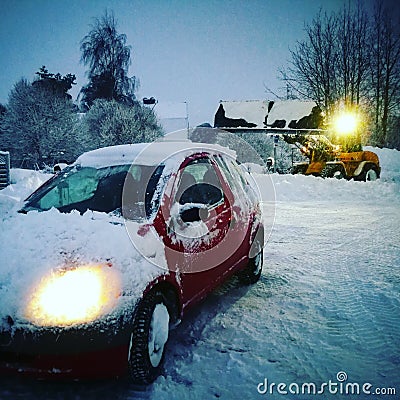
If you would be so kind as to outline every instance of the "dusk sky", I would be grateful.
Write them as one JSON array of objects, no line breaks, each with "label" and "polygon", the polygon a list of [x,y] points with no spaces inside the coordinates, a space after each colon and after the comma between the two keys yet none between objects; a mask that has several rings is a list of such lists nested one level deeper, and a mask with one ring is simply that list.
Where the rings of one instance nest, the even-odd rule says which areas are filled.
[{"label": "dusk sky", "polygon": [[187,101],[191,126],[204,122],[212,122],[219,100],[244,100],[274,98],[270,93],[266,93],[264,85],[281,95],[285,93],[283,83],[278,79],[280,67],[285,66],[290,57],[288,48],[294,48],[296,41],[304,38],[304,23],[310,22],[321,8],[329,13],[340,9],[347,0],[234,0],[230,1],[202,0],[198,1],[126,0],[68,0],[3,0],[1,5],[0,28],[0,103],[6,104],[10,90],[21,77],[33,80],[36,72],[44,64],[50,72],[65,74],[72,73],[76,75],[77,83],[71,93],[75,99],[81,87],[87,83],[85,66],[80,63],[80,42],[89,31],[95,17],[100,18],[106,9],[113,10],[118,24],[118,32],[127,34],[127,44],[131,46],[132,63],[128,74],[138,76],[141,84],[137,94],[138,98],[154,96],[161,104],[166,102],[179,103]]}]

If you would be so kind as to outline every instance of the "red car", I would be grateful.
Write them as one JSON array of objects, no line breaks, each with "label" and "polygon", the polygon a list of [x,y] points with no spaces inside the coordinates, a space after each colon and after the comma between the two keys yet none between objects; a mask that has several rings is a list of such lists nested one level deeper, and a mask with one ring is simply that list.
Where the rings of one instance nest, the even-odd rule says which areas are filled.
[{"label": "red car", "polygon": [[190,307],[197,303],[235,272],[246,283],[255,283],[259,278],[262,270],[264,235],[258,194],[249,177],[235,161],[235,154],[226,148],[187,141],[177,142],[160,141],[152,144],[137,144],[108,147],[85,153],[72,165],[59,172],[28,197],[18,216],[30,228],[31,240],[26,236],[10,238],[18,243],[17,261],[0,267],[0,294],[4,300],[0,309],[0,370],[47,376],[79,378],[129,374],[136,383],[151,383],[160,373],[170,327],[178,323]]}]

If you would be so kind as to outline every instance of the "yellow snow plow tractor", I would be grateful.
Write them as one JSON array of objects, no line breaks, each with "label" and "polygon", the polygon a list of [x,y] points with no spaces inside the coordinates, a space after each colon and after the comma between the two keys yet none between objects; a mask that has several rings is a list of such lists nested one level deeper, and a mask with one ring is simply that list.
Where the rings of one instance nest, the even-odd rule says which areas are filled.
[{"label": "yellow snow plow tractor", "polygon": [[[299,148],[303,155],[307,157],[309,161],[305,163],[298,163],[293,165],[292,173],[300,173],[325,177],[332,177],[359,180],[360,181],[371,181],[379,178],[381,170],[378,156],[374,153],[370,151],[363,151],[361,143],[360,124],[360,115],[349,110],[343,110],[331,118],[330,129],[327,131],[319,131],[319,135],[304,133],[298,133],[294,135],[287,134],[282,136],[285,141],[295,145]],[[324,135],[325,133],[330,135],[333,139],[334,144]]]},{"label": "yellow snow plow tractor", "polygon": [[292,169],[292,173],[319,176],[326,178],[334,177],[339,178],[352,179],[360,181],[371,181],[379,178],[381,169],[379,163],[379,158],[374,152],[368,151],[362,151],[362,146],[352,143],[351,148],[345,149],[340,145],[334,145],[326,136],[319,134],[313,134],[301,133],[291,134],[282,134],[284,140],[288,143],[292,144],[299,148],[302,154],[308,158],[308,162],[295,163]]}]

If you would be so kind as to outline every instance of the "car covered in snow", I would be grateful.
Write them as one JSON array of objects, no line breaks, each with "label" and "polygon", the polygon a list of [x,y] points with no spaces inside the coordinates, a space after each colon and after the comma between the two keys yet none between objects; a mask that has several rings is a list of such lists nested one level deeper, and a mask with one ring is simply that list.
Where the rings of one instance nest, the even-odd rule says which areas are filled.
[{"label": "car covered in snow", "polygon": [[0,371],[15,371],[43,377],[56,376],[82,378],[129,374],[136,383],[150,383],[160,374],[170,328],[178,323],[188,310],[235,273],[246,283],[255,283],[261,275],[264,237],[259,196],[255,184],[235,160],[235,153],[225,147],[189,142],[160,141],[150,144],[119,145],[90,151],[52,177],[27,198],[20,212],[4,220],[0,248],[7,255],[0,267]]}]

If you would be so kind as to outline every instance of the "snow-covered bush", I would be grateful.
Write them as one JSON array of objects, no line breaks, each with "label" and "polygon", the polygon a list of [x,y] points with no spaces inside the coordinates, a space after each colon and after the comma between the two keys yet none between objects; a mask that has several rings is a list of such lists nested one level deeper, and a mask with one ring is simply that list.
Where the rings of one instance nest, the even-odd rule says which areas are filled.
[{"label": "snow-covered bush", "polygon": [[89,111],[83,117],[80,124],[82,147],[86,151],[105,146],[133,143],[149,142],[153,141],[162,135],[162,130],[154,114],[150,109],[143,106],[138,102],[133,106],[129,106],[119,103],[114,100],[97,99]]}]

